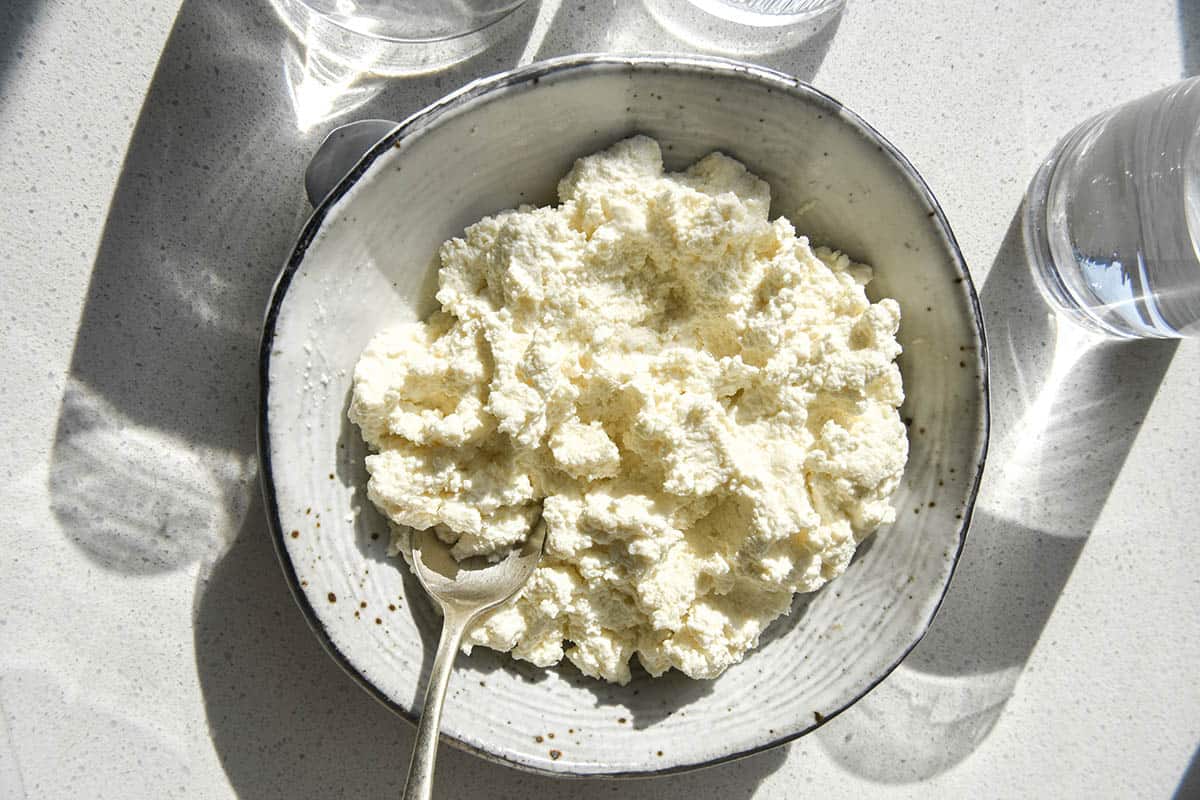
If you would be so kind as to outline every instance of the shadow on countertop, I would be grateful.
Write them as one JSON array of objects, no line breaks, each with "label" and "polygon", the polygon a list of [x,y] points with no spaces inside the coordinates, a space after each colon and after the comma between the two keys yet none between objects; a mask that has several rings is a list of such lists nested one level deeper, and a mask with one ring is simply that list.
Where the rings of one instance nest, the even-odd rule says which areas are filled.
[{"label": "shadow on countertop", "polygon": [[870,779],[890,783],[909,783],[932,777],[968,757],[989,734],[1011,696],[1115,482],[1177,347],[1174,340],[1104,341],[1055,318],[1035,286],[1022,239],[1020,212],[1015,216],[980,293],[990,348],[993,428],[988,464],[966,546],[945,601],[926,637],[888,680],[816,735],[823,748],[845,768]]},{"label": "shadow on countertop", "polygon": [[1197,750],[1193,755],[1172,796],[1173,800],[1193,800],[1200,797],[1200,750]]}]

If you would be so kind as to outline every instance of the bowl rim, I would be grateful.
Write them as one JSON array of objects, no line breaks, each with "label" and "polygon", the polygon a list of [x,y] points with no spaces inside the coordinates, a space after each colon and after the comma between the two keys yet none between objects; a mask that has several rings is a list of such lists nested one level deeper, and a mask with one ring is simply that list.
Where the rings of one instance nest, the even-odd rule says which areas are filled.
[{"label": "bowl rim", "polygon": [[980,424],[976,434],[977,459],[956,534],[957,544],[941,593],[918,634],[886,668],[846,703],[808,724],[775,736],[771,741],[705,760],[648,769],[610,772],[557,770],[520,760],[519,756],[487,750],[442,732],[441,740],[488,761],[535,774],[564,778],[632,778],[681,773],[732,761],[780,746],[811,733],[865,697],[901,664],[928,632],[947,595],[962,554],[980,486],[989,443],[991,426],[989,356],[981,304],[962,251],[932,190],[910,161],[887,139],[860,116],[829,95],[802,80],[773,69],[721,57],[690,55],[651,55],[643,56],[584,53],[544,60],[474,80],[409,116],[368,150],[311,213],[273,287],[264,318],[259,350],[259,398],[257,440],[260,479],[271,538],[291,593],[308,624],[327,653],[358,684],[385,707],[415,724],[420,716],[393,700],[362,674],[333,641],[302,588],[288,552],[276,496],[269,444],[270,367],[277,322],[288,289],[332,208],[352,189],[378,158],[403,140],[428,130],[447,111],[465,105],[488,93],[523,84],[536,84],[545,76],[599,67],[604,68],[683,70],[748,78],[791,96],[820,104],[852,126],[884,152],[928,205],[932,220],[946,240],[955,270],[966,288],[979,358]]}]

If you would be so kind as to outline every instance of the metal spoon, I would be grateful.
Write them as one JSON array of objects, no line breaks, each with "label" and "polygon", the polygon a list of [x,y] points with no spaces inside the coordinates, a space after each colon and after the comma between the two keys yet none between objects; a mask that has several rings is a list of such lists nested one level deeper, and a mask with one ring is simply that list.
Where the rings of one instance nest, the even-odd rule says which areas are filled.
[{"label": "metal spoon", "polygon": [[414,532],[410,535],[411,559],[416,577],[443,612],[443,626],[425,697],[403,796],[404,800],[427,800],[431,798],[442,709],[455,657],[466,629],[484,612],[511,598],[523,587],[541,558],[545,537],[540,505],[529,536],[522,546],[497,563],[480,565],[456,561],[445,544],[431,531]]}]

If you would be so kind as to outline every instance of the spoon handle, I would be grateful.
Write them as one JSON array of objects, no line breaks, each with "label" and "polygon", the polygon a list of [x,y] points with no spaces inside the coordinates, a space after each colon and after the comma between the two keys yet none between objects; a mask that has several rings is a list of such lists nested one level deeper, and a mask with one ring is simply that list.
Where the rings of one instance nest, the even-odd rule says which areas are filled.
[{"label": "spoon handle", "polygon": [[410,764],[408,776],[402,796],[403,800],[431,800],[442,710],[446,692],[456,656],[467,625],[470,620],[469,616],[448,609],[445,614],[439,643],[425,695],[422,715],[419,723]]}]

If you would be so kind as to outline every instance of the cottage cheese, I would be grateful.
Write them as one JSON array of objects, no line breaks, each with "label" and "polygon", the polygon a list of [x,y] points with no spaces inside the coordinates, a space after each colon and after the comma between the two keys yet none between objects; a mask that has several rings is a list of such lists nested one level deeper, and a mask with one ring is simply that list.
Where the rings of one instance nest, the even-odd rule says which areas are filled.
[{"label": "cottage cheese", "polygon": [[522,540],[540,501],[548,531],[544,560],[521,593],[474,625],[463,646],[484,645],[545,667],[567,658],[587,675],[627,683],[634,654],[652,676],[675,668],[694,678],[714,678],[753,648],[766,625],[789,609],[794,592],[811,592],[845,571],[859,541],[895,516],[889,501],[907,459],[907,439],[897,409],[903,398],[896,339],[901,310],[891,298],[872,304],[863,291],[872,271],[833,251],[812,248],[785,217],[769,221],[770,187],[733,159],[714,152],[681,173],[665,173],[657,142],[637,136],[578,162],[558,186],[559,206],[523,207],[483,219],[442,247],[438,312],[424,322],[396,326],[373,339],[357,364],[350,415],[375,453],[367,457],[370,498],[396,527],[434,528],[459,558],[497,554]]}]

